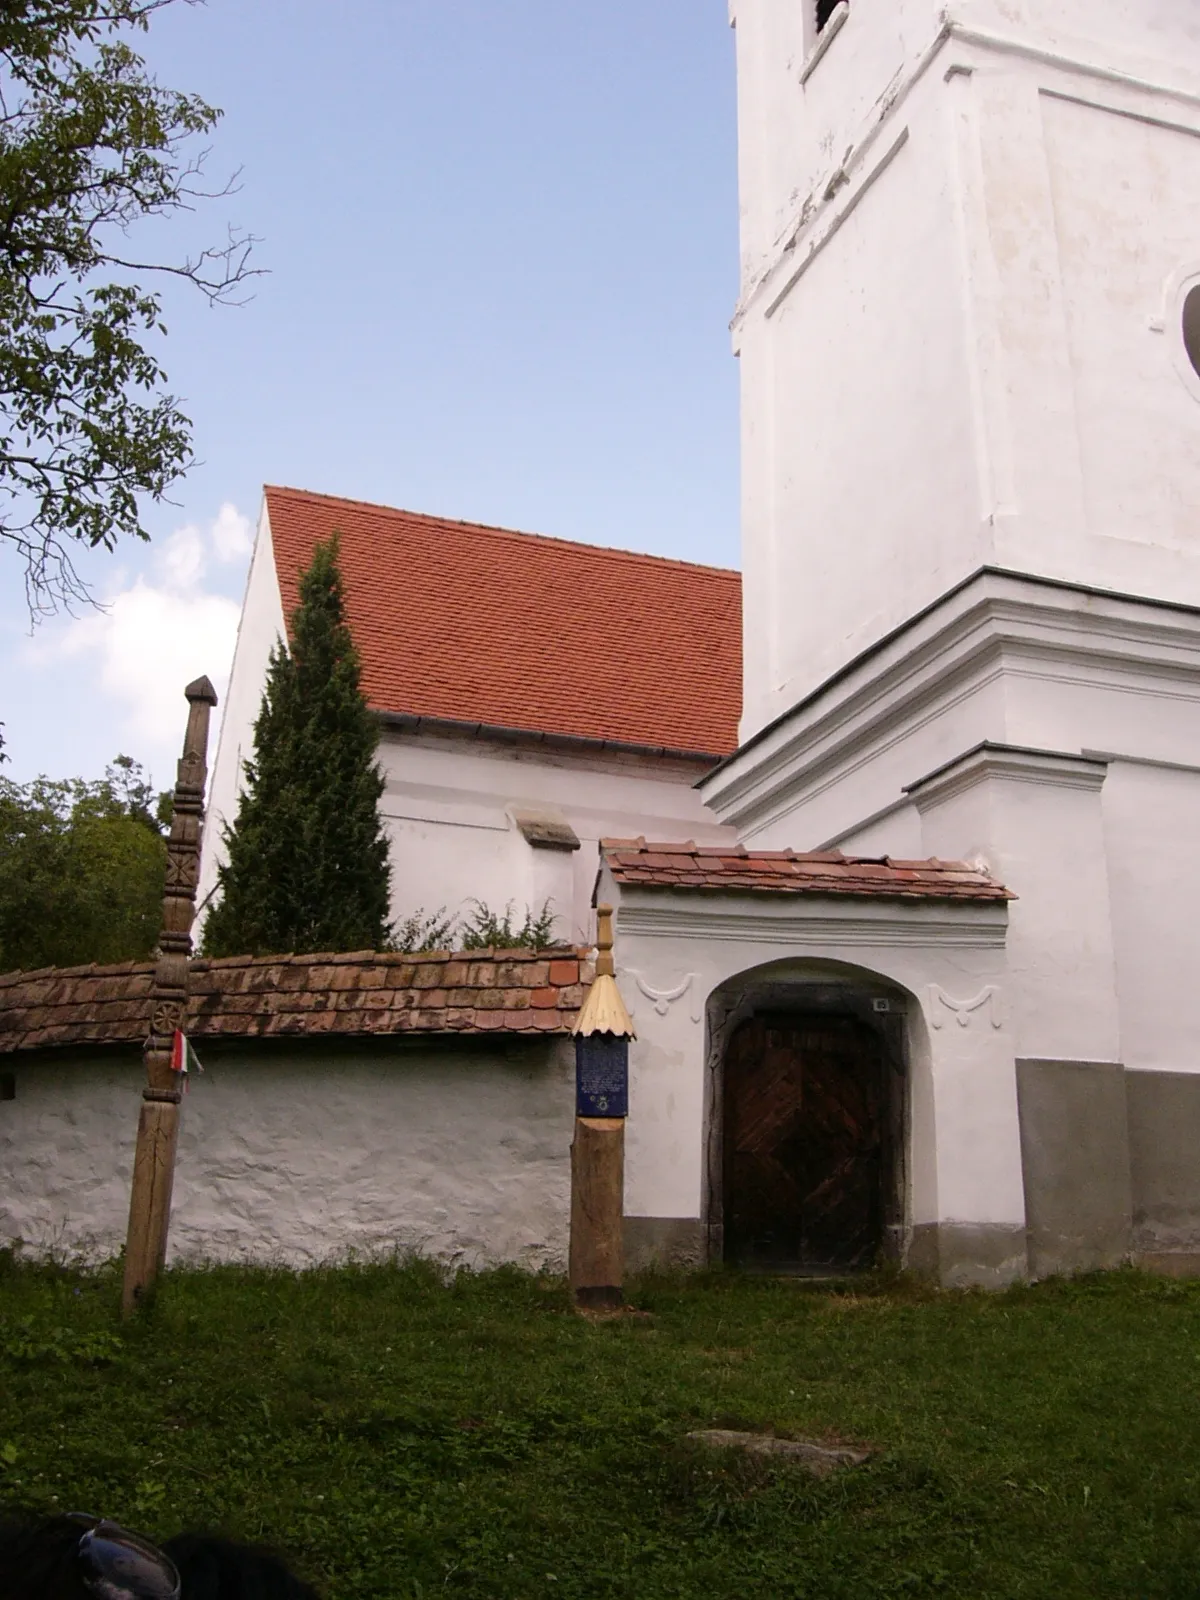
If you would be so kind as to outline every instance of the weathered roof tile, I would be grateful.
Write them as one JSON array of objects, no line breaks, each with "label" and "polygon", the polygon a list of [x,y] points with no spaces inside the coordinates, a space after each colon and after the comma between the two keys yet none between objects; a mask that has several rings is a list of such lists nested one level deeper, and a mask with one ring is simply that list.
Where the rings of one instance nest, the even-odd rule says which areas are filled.
[{"label": "weathered roof tile", "polygon": [[618,884],[671,891],[727,891],[800,895],[849,896],[1004,903],[1015,897],[984,870],[961,862],[895,860],[846,856],[839,851],[810,853],[734,850],[724,847],[677,846],[626,840],[606,840],[600,845],[607,865]]},{"label": "weathered roof tile", "polygon": [[[590,951],[569,947],[543,952],[526,951],[255,957],[196,960],[192,967],[187,1030],[197,1040],[328,1034],[344,1036],[398,1033],[569,1032],[594,972]],[[0,1054],[35,1048],[140,1044],[148,1031],[152,1005],[153,963],[125,963],[120,966],[43,969],[38,974],[0,973]]]}]

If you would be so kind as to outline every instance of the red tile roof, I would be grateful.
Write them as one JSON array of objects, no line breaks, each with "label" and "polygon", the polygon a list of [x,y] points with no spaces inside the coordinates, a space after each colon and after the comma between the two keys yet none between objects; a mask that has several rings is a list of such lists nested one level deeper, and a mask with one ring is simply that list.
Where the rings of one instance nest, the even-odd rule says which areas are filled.
[{"label": "red tile roof", "polygon": [[736,749],[741,695],[741,581],[736,572],[437,518],[284,488],[268,487],[265,494],[286,617],[296,608],[298,578],[318,541],[339,530],[349,621],[363,661],[363,688],[371,704],[381,711],[723,756]]},{"label": "red tile roof", "polygon": [[[198,1040],[297,1036],[377,1036],[401,1033],[561,1035],[570,1031],[595,972],[589,951],[565,947],[546,951],[484,951],[412,955],[364,953],[340,955],[249,957],[194,961],[190,983],[187,1031]],[[0,974],[0,1054],[29,1048],[140,1045],[149,1031],[154,964],[146,962]]]},{"label": "red tile roof", "polygon": [[898,898],[908,900],[952,900],[1004,902],[1016,897],[982,870],[960,862],[846,856],[837,851],[812,853],[748,851],[743,847],[698,847],[692,842],[660,844],[637,840],[602,840],[603,859],[619,884],[650,888]]}]

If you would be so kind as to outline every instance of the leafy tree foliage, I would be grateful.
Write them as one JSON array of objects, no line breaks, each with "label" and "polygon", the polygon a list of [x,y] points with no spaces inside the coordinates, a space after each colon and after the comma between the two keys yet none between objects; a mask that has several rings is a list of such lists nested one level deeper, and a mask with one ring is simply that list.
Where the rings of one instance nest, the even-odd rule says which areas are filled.
[{"label": "leafy tree foliage", "polygon": [[167,378],[152,348],[164,331],[160,296],[144,287],[147,279],[166,273],[189,281],[213,302],[232,299],[248,275],[249,238],[232,234],[222,246],[176,262],[140,259],[135,226],[216,196],[202,187],[203,154],[189,157],[184,148],[212,129],[221,114],[201,99],[159,87],[130,42],[170,0],[6,0],[0,7],[0,537],[23,557],[28,601],[35,615],[85,592],[72,566],[74,545],[112,549],[121,535],[148,538],[140,519],[140,496],[161,499],[192,459],[190,422],[164,387]]},{"label": "leafy tree foliage", "polygon": [[170,795],[156,797],[137,762],[120,755],[101,781],[37,779],[23,786],[0,778],[0,970],[115,962],[149,957],[160,930],[166,855],[162,826],[164,811],[169,815]]},{"label": "leafy tree foliage", "polygon": [[300,601],[291,622],[292,649],[280,644],[272,654],[264,699],[255,727],[255,743],[234,825],[225,834],[228,859],[219,874],[218,897],[204,927],[206,955],[305,953],[385,948],[390,940],[388,848],[377,810],[385,782],[375,760],[380,730],[361,693],[359,659],[345,621],[337,535],[317,548],[300,581]]}]

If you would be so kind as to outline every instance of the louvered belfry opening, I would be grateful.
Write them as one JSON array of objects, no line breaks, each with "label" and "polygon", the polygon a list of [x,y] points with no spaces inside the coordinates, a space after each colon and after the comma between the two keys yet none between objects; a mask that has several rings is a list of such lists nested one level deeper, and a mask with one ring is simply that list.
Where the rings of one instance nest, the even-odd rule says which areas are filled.
[{"label": "louvered belfry opening", "polygon": [[816,0],[817,22],[818,34],[827,25],[841,0]]}]

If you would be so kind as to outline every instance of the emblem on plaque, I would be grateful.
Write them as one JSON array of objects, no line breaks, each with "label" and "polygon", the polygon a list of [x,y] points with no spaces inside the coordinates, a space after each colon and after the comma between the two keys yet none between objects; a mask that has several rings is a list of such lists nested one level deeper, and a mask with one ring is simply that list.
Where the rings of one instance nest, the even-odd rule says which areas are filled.
[{"label": "emblem on plaque", "polygon": [[576,1061],[576,1116],[623,1118],[628,1117],[628,1075],[629,1045],[628,1038],[604,1034],[595,1034],[588,1036],[577,1036],[575,1041]]}]

